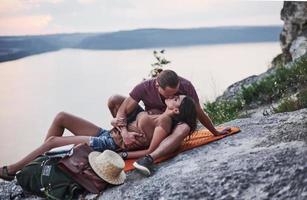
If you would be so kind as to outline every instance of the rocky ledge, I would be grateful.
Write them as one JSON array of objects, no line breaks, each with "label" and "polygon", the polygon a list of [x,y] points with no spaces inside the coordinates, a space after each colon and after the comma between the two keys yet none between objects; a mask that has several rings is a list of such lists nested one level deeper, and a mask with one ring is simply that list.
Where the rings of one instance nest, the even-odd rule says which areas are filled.
[{"label": "rocky ledge", "polygon": [[282,51],[282,58],[285,63],[292,61],[298,58],[303,55],[307,52],[307,1],[285,1],[283,7],[281,11],[281,18],[284,22],[283,30],[280,35],[280,40]]},{"label": "rocky ledge", "polygon": [[[157,165],[154,169],[154,175],[150,177],[146,178],[134,171],[127,174],[127,179],[125,184],[107,189],[99,198],[100,200],[109,199],[299,199],[307,199],[307,109],[303,109],[298,111],[287,113],[276,114],[266,117],[262,116],[252,118],[238,119],[225,124],[223,126],[237,126],[241,128],[241,132],[226,138],[181,154],[170,160]],[[0,185],[0,199],[18,199],[22,198],[21,192],[20,188],[13,183],[2,182]],[[25,199],[33,199],[33,196]]]}]

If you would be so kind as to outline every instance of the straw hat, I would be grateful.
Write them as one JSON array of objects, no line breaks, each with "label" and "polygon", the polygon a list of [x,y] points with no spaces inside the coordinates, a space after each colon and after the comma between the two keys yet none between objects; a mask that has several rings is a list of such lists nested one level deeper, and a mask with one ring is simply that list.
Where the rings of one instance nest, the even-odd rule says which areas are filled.
[{"label": "straw hat", "polygon": [[125,163],[123,159],[116,153],[114,152],[109,150],[105,150],[105,151],[101,153],[99,152],[91,152],[88,157],[90,165],[97,175],[107,182],[116,185],[122,184],[125,180],[126,179],[126,175],[123,169],[124,169]]}]

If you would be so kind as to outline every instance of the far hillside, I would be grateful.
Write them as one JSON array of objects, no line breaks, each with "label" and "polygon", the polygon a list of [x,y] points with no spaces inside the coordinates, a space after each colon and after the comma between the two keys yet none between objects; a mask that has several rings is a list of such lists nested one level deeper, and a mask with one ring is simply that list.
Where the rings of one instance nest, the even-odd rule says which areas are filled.
[{"label": "far hillside", "polygon": [[65,48],[91,49],[98,50],[113,50],[155,48],[176,47],[184,46],[205,45],[245,43],[268,42],[275,42],[279,41],[278,36],[282,29],[280,26],[257,26],[255,27],[250,26],[246,27],[227,27],[205,28],[181,29],[141,29],[126,31],[122,31],[106,33],[83,33],[61,34],[48,35],[28,36],[4,36],[0,37],[0,62],[12,60],[27,56],[46,52],[59,50]]}]

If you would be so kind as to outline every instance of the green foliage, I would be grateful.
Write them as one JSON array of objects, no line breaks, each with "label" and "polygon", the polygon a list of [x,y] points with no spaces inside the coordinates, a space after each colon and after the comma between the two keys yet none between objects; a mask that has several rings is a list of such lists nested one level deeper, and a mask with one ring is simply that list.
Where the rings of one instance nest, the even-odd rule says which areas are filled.
[{"label": "green foliage", "polygon": [[273,109],[274,112],[277,113],[285,112],[289,112],[297,110],[304,108],[307,108],[307,89],[303,90],[296,95],[296,98],[290,98],[288,97],[283,100],[278,106],[278,107]]},{"label": "green foliage", "polygon": [[299,108],[297,100],[290,98],[285,98],[282,102],[278,107],[273,109],[274,113],[290,112],[293,111],[300,109]]},{"label": "green foliage", "polygon": [[154,49],[153,54],[156,60],[156,62],[152,64],[151,65],[153,69],[150,71],[149,76],[150,78],[154,78],[155,77],[162,71],[163,71],[163,69],[166,65],[170,63],[171,62],[167,60],[164,56],[165,50],[160,50],[159,52],[155,50]]},{"label": "green foliage", "polygon": [[[243,86],[241,91],[233,101],[206,102],[204,105],[204,109],[212,120],[214,124],[219,124],[239,117],[240,111],[250,107],[253,104],[259,105],[270,104],[280,99],[284,99],[278,107],[273,109],[274,112],[283,112],[292,111],[307,107],[307,89],[303,89],[307,87],[307,55],[306,55],[292,63],[292,67],[287,67],[283,66],[277,67],[275,73],[264,78],[260,81],[254,83],[247,87]],[[297,99],[286,98],[287,95],[301,90],[301,92],[297,95]]]},{"label": "green foliage", "polygon": [[300,108],[307,108],[307,89],[306,89],[302,91],[297,95],[298,101],[298,105],[299,103]]},{"label": "green foliage", "polygon": [[204,104],[204,108],[207,113],[215,125],[216,124],[220,124],[226,121],[229,121],[234,119],[238,117],[239,111],[241,111],[243,107],[242,101],[239,99],[234,100],[236,101],[223,101],[215,102],[209,103],[211,102],[207,102]]},{"label": "green foliage", "polygon": [[275,73],[269,76],[258,82],[254,83],[248,87],[242,87],[242,97],[246,104],[248,105],[254,102],[260,105],[267,104],[284,97],[290,90],[295,91],[306,86],[307,84],[307,58],[306,56],[293,63],[293,66],[288,68],[284,67],[284,66],[277,68]]},{"label": "green foliage", "polygon": [[278,54],[274,59],[273,57],[272,63],[273,67],[279,67],[283,65],[283,63],[282,54]]}]

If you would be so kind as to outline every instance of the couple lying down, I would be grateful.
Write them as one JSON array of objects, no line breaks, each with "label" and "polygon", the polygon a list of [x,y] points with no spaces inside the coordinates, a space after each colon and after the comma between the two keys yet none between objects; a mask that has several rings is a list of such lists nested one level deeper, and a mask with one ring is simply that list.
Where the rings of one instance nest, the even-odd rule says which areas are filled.
[{"label": "couple lying down", "polygon": [[[139,170],[147,175],[150,175],[150,169],[156,159],[163,157],[177,150],[180,146],[182,141],[195,130],[197,118],[213,135],[219,135],[226,134],[230,131],[229,127],[221,131],[216,130],[211,121],[200,105],[199,99],[194,87],[191,82],[179,76],[173,70],[164,70],[155,78],[144,81],[135,86],[127,98],[117,95],[115,95],[109,99],[108,106],[114,119],[112,121],[113,129],[107,130],[101,128],[85,120],[63,112],[59,113],[55,118],[48,132],[43,144],[18,162],[0,168],[0,178],[10,181],[14,179],[16,173],[38,156],[48,151],[53,148],[71,144],[75,144],[86,143],[97,151],[103,151],[107,149],[118,152],[124,159],[131,158],[139,158],[133,165]],[[65,129],[69,130],[74,136],[62,137]],[[141,100],[145,106],[145,111],[137,105]]]},{"label": "couple lying down", "polygon": [[[131,158],[141,158],[134,163],[135,167],[144,173],[149,175],[150,173],[146,167],[143,167],[142,162],[143,161],[149,158],[149,154],[157,148],[162,141],[164,139],[171,133],[173,128],[179,123],[185,123],[189,125],[191,133],[196,128],[196,113],[193,99],[184,95],[180,95],[166,100],[165,99],[166,109],[162,114],[149,115],[145,110],[137,113],[134,120],[127,125],[128,134],[134,135],[138,142],[134,145],[126,146],[120,133],[120,129],[114,128],[110,130],[103,129],[85,120],[67,113],[62,112],[57,115],[52,123],[45,140],[43,144],[19,161],[13,164],[6,166],[0,168],[0,178],[9,181],[13,180],[16,173],[38,156],[54,148],[71,144],[75,144],[86,143],[96,151],[112,150],[120,153],[120,154],[124,159]],[[73,136],[62,136],[66,128],[75,135]]]}]

